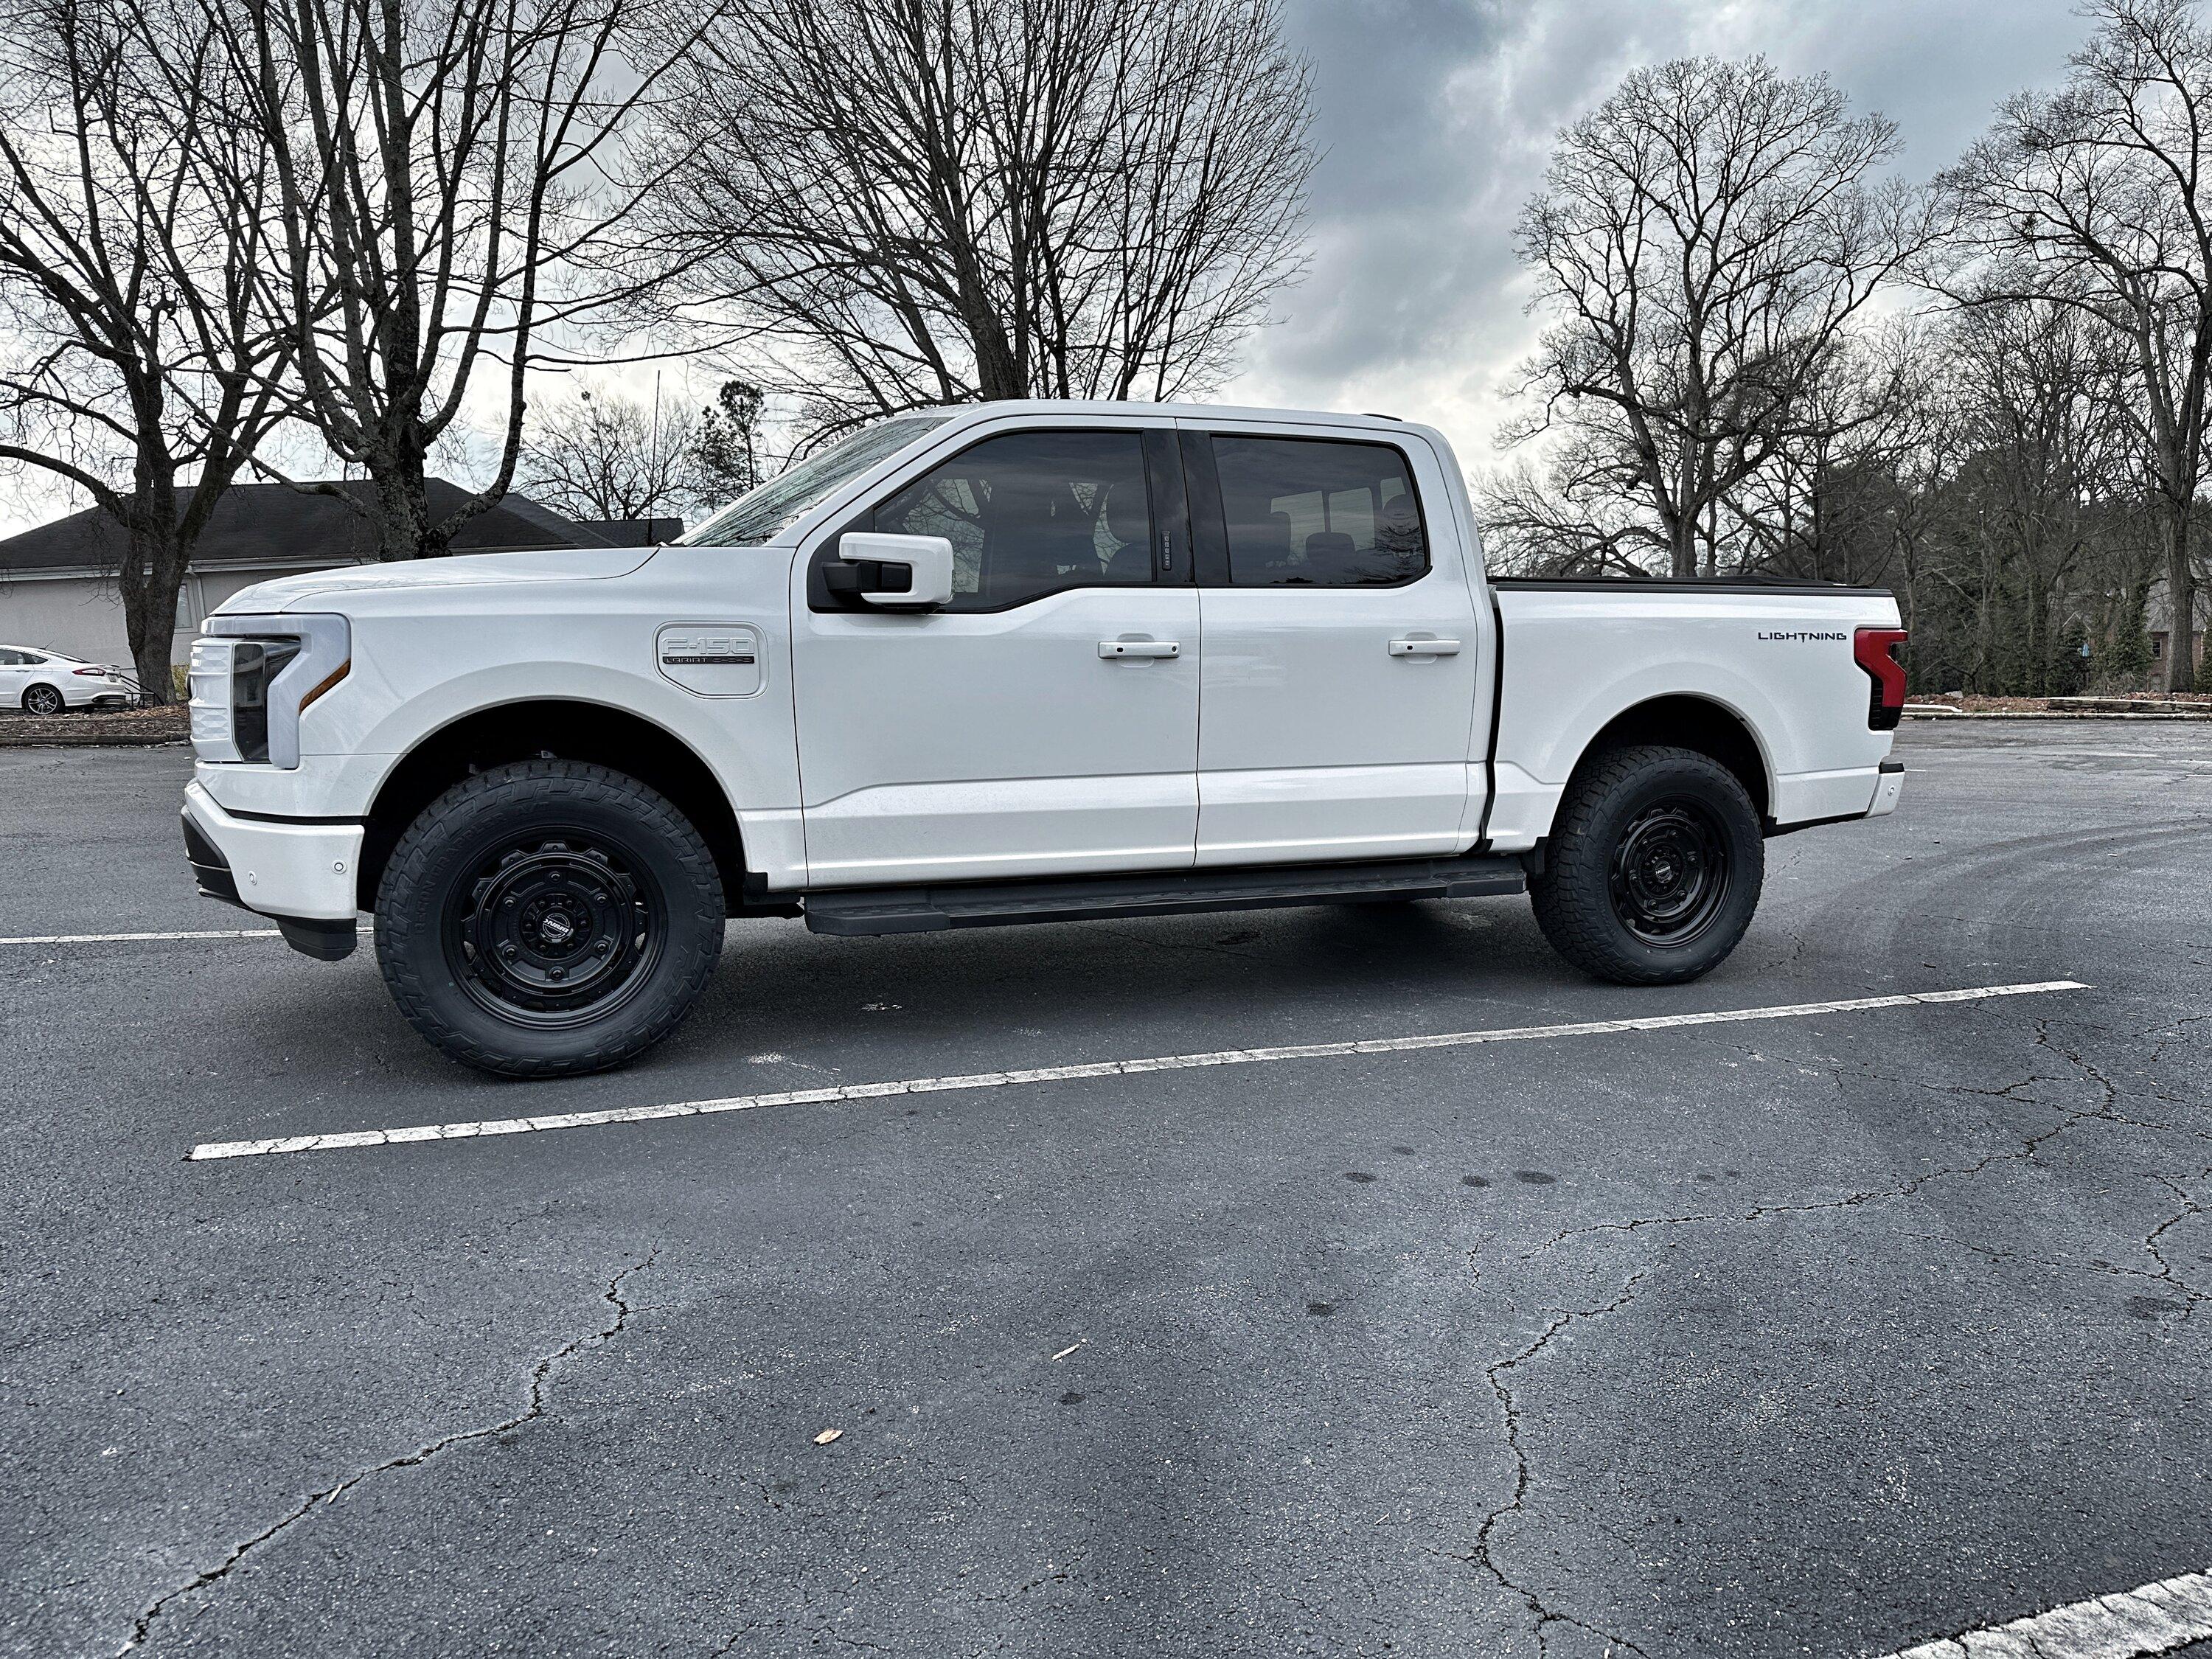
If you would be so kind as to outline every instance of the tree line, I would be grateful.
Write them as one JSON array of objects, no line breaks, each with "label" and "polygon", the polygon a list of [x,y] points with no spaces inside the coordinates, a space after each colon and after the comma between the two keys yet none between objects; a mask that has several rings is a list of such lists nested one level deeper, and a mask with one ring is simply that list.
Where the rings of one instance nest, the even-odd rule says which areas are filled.
[{"label": "tree line", "polygon": [[[428,556],[517,487],[578,516],[629,520],[744,491],[790,456],[902,409],[991,397],[1176,398],[1218,385],[1302,264],[1311,87],[1269,0],[24,0],[0,22],[0,462],[62,479],[120,525],[127,550],[117,577],[142,684],[161,696],[183,573],[223,489],[248,479],[309,488],[338,465],[380,558]],[[2207,562],[2198,501],[2212,409],[2212,46],[2199,0],[2093,0],[2085,44],[2057,89],[2009,98],[1971,151],[1923,185],[1903,179],[1894,124],[1759,59],[1650,65],[1564,131],[1516,236],[1546,326],[1517,378],[1504,463],[1477,481],[1492,560],[1531,574],[1814,578],[1894,586],[1913,631],[1910,669],[1922,688],[2049,693],[2093,684],[2193,684],[2186,648],[2150,660],[2153,627],[2185,640]],[[674,355],[723,366],[707,406],[547,390],[564,371]],[[468,445],[473,487],[451,511],[433,511],[428,477]]]},{"label": "tree line", "polygon": [[[1856,115],[1824,76],[1787,77],[1765,61],[1685,60],[1635,70],[1602,105],[1562,132],[1542,187],[1519,220],[1516,246],[1549,324],[1518,378],[1519,411],[1501,441],[1527,453],[1485,481],[1485,523],[1500,561],[1528,573],[1810,577],[1895,586],[1913,632],[1909,667],[1921,687],[2042,695],[2148,678],[2154,606],[2172,641],[2188,641],[2207,563],[2200,502],[2212,398],[2212,40],[2197,0],[2092,0],[2088,38],[2056,89],[2008,97],[1984,137],[1923,187],[1897,176],[1897,130],[1880,115]],[[2167,690],[2191,690],[2196,669],[2185,642],[2154,665]]]},{"label": "tree line", "polygon": [[[27,0],[0,21],[0,458],[78,489],[121,526],[127,549],[117,577],[142,686],[163,697],[183,573],[223,490],[248,478],[327,489],[365,516],[380,558],[434,556],[524,478],[558,505],[629,517],[681,494],[736,493],[760,477],[763,404],[781,399],[799,449],[915,405],[1006,396],[1167,398],[1212,385],[1299,264],[1310,97],[1304,67],[1282,44],[1276,0]],[[742,364],[704,410],[647,410],[623,398],[578,397],[531,413],[550,374],[642,353]],[[449,512],[432,509],[430,469],[465,440],[483,481]],[[290,475],[283,458],[303,454],[367,481],[355,490]]]}]

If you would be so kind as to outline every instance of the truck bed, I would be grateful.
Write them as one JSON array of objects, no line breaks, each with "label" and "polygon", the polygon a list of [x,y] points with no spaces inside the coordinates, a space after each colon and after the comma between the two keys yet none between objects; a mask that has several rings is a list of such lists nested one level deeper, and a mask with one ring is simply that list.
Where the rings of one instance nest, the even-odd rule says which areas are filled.
[{"label": "truck bed", "polygon": [[1489,847],[1502,852],[1528,848],[1545,832],[1575,763],[1624,709],[1637,711],[1640,735],[1666,742],[1669,727],[1725,719],[1738,726],[1755,759],[1763,815],[1778,828],[1866,812],[1874,798],[1892,735],[1869,725],[1869,678],[1853,657],[1856,629],[1898,626],[1898,605],[1888,592],[1837,586],[1733,580],[1548,580],[1505,577],[1490,581],[1502,641],[1493,713],[1492,805],[1486,832]]}]

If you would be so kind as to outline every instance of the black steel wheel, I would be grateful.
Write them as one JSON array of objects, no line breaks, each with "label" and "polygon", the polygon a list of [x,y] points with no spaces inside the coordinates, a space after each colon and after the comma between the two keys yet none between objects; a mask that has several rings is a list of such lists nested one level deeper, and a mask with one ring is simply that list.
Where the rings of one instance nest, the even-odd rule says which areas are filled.
[{"label": "black steel wheel", "polygon": [[692,824],[666,799],[641,782],[599,765],[540,759],[491,768],[456,785],[426,808],[398,839],[378,886],[375,939],[379,963],[397,1003],[415,1027],[450,1056],[482,1069],[511,1076],[556,1076],[605,1070],[629,1060],[672,1031],[705,987],[720,954],[726,905],[714,859]]},{"label": "black steel wheel", "polygon": [[1763,841],[1759,817],[1741,781],[1717,761],[1702,753],[1656,744],[1604,750],[1583,762],[1567,787],[1530,888],[1536,918],[1552,945],[1569,960],[1596,977],[1628,984],[1673,983],[1698,977],[1727,957],[1749,926],[1764,882]]},{"label": "black steel wheel", "polygon": [[1698,798],[1683,796],[1660,799],[1645,807],[1624,830],[1610,864],[1609,893],[1615,915],[1632,935],[1648,945],[1665,948],[1688,945],[1723,911],[1730,878],[1727,836],[1711,808]]},{"label": "black steel wheel", "polygon": [[561,1030],[605,1017],[648,980],[667,932],[667,901],[638,855],[608,838],[567,826],[527,831],[486,857],[446,904],[447,963],[460,985],[488,1012],[515,1024],[543,1030]]}]

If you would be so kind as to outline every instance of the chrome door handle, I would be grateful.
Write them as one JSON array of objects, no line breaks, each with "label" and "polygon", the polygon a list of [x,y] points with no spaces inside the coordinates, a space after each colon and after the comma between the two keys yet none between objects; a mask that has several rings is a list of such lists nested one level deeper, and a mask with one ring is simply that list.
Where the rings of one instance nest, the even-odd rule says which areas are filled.
[{"label": "chrome door handle", "polygon": [[1388,653],[1394,658],[1404,658],[1422,655],[1448,656],[1458,654],[1462,648],[1461,641],[1455,639],[1414,637],[1401,637],[1388,641]]},{"label": "chrome door handle", "polygon": [[1171,659],[1180,656],[1179,641],[1137,639],[1100,640],[1097,646],[1098,655],[1103,660],[1126,658]]}]

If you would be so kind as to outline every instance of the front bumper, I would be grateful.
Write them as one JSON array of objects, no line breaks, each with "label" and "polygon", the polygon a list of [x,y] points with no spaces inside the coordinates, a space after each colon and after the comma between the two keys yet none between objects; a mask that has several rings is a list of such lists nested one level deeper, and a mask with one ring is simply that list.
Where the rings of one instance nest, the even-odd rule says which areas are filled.
[{"label": "front bumper", "polygon": [[285,822],[239,816],[224,810],[197,781],[186,786],[183,810],[188,856],[204,892],[277,920],[323,924],[322,932],[340,922],[349,934],[357,912],[356,872],[365,831],[362,823]]}]

